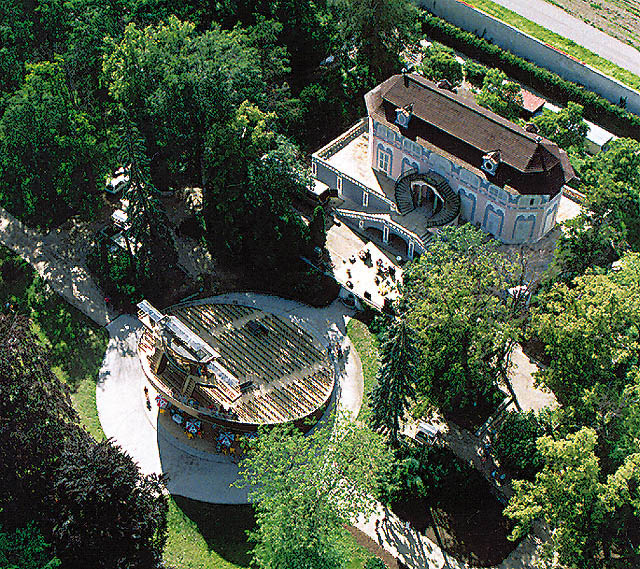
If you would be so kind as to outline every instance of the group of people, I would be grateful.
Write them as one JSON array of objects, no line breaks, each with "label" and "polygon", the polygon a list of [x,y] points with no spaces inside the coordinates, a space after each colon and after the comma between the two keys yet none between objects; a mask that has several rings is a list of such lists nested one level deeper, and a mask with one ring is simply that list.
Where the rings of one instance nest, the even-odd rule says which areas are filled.
[{"label": "group of people", "polygon": [[328,346],[328,355],[338,360],[340,360],[343,358],[344,354],[341,343],[338,341],[334,342],[330,342]]}]

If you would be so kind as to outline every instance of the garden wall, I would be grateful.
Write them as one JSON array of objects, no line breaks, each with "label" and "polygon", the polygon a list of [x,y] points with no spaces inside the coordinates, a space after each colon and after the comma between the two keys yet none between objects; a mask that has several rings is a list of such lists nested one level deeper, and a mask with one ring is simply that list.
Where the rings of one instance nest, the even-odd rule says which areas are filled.
[{"label": "garden wall", "polygon": [[615,104],[619,103],[621,99],[626,101],[626,109],[640,116],[640,92],[626,86],[562,52],[491,16],[457,0],[420,0],[420,5],[433,14],[465,30],[473,33],[515,54],[552,71],[567,80],[580,84],[593,91]]}]

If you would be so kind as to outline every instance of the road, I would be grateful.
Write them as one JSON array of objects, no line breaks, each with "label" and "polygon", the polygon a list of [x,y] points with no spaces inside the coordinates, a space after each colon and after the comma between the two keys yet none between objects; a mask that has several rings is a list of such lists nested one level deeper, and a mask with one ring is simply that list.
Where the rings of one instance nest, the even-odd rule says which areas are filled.
[{"label": "road", "polygon": [[616,39],[572,16],[563,10],[543,0],[491,0],[562,36],[571,40],[619,66],[640,76],[640,53],[634,48],[617,39]]}]

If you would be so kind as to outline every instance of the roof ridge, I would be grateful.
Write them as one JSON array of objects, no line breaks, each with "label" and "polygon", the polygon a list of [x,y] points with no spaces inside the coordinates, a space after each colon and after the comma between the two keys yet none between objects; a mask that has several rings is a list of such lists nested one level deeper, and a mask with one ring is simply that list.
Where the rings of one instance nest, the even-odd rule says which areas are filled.
[{"label": "roof ridge", "polygon": [[[415,73],[407,74],[408,79],[433,92],[440,96],[444,96],[455,103],[468,109],[478,115],[490,120],[494,123],[510,130],[516,134],[534,143],[540,144],[539,137],[543,140],[547,140],[540,136],[530,133],[523,128],[508,120],[489,109],[482,106],[476,103],[468,101],[455,93],[440,89],[431,81]],[[395,77],[401,77],[400,75]]]}]

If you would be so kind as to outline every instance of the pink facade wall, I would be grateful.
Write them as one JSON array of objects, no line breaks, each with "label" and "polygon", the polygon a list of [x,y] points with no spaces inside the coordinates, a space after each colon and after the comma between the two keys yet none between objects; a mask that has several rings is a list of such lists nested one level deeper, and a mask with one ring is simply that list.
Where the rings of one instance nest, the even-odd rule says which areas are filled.
[{"label": "pink facade wall", "polygon": [[505,190],[494,185],[483,176],[454,164],[446,158],[425,148],[370,118],[369,129],[369,148],[372,167],[395,180],[405,171],[417,165],[420,172],[434,171],[446,178],[454,191],[460,195],[462,205],[461,220],[472,222],[505,243],[524,243],[537,241],[555,226],[556,215],[561,193],[550,199],[548,195],[513,195]]}]

